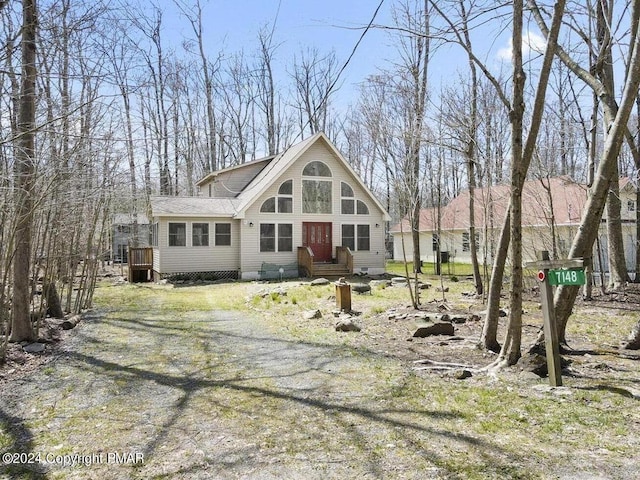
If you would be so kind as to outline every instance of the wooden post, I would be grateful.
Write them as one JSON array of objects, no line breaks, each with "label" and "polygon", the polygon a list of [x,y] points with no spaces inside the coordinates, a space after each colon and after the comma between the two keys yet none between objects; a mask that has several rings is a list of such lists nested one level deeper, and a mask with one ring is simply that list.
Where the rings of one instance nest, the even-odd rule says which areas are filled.
[{"label": "wooden post", "polygon": [[[549,281],[549,267],[542,269],[538,275],[541,285],[540,289],[544,324],[545,346],[549,380],[550,386],[562,386],[561,367],[561,360],[559,352],[559,344],[556,325],[555,312],[553,306],[553,293],[551,285]],[[539,258],[542,262],[550,260],[548,251],[540,251]]]}]

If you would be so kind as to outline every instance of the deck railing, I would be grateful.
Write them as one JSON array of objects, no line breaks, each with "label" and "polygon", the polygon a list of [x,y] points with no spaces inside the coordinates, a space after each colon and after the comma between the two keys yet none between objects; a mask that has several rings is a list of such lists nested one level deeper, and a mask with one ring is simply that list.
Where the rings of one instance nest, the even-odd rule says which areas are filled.
[{"label": "deck railing", "polygon": [[336,251],[337,263],[346,266],[349,272],[353,273],[353,255],[349,247],[343,246],[337,246]]},{"label": "deck railing", "polygon": [[128,262],[129,268],[133,267],[136,268],[145,269],[152,268],[153,264],[153,249],[150,247],[129,247],[128,252]]},{"label": "deck railing", "polygon": [[152,276],[153,262],[153,249],[150,247],[128,247],[128,276],[129,282],[143,282],[150,281]]},{"label": "deck railing", "polygon": [[303,247],[298,247],[298,266],[300,274],[304,276],[313,277],[314,273],[314,255],[310,247],[306,246],[301,246]]}]

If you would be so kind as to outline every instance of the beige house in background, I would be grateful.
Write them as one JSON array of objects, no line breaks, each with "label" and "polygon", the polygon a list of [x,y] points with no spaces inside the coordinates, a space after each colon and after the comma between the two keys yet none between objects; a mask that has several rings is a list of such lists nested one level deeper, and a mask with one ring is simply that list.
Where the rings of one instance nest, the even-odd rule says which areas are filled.
[{"label": "beige house in background", "polygon": [[390,218],[383,207],[325,135],[319,133],[278,154],[211,173],[197,183],[200,193],[199,197],[155,197],[151,199],[152,215],[153,272],[156,279],[177,274],[199,274],[220,278],[260,279],[305,275],[343,275],[362,272],[381,274],[385,269],[385,223]]},{"label": "beige house in background", "polygon": [[[525,262],[534,261],[538,250],[547,250],[558,258],[566,258],[573,239],[578,229],[587,197],[587,186],[573,181],[566,176],[547,179],[526,181],[523,190],[523,256]],[[475,193],[475,210],[476,242],[480,262],[490,266],[508,205],[510,188],[507,184],[488,188],[476,188]],[[443,260],[462,263],[471,263],[469,228],[469,192],[465,191],[440,209],[440,249]],[[635,270],[636,216],[636,190],[627,177],[619,180],[622,206],[623,237],[628,271]],[[420,227],[420,250],[423,261],[434,262],[437,251],[438,233],[438,210],[434,208],[421,210]],[[401,261],[405,258],[412,261],[413,251],[409,223],[405,218],[402,223],[393,226],[390,231],[394,239],[393,260]],[[606,215],[601,224],[589,227],[599,229],[599,244],[594,247],[594,271],[608,271],[606,224]]]}]

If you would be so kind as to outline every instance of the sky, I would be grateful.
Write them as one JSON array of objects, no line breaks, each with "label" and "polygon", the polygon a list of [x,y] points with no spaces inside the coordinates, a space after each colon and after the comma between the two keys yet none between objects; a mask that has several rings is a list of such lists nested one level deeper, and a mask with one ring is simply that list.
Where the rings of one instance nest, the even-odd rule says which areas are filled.
[{"label": "sky", "polygon": [[[290,64],[294,55],[310,47],[317,47],[321,54],[326,54],[334,50],[340,67],[347,61],[364,28],[370,21],[379,4],[379,0],[324,0],[320,1],[302,0],[202,0],[207,55],[214,58],[218,52],[237,52],[244,49],[246,54],[252,54],[257,46],[257,34],[261,28],[274,26],[274,43],[279,45],[276,54],[276,60],[284,70],[284,63]],[[354,90],[357,83],[362,81],[367,75],[375,73],[393,54],[388,34],[372,28],[365,36],[344,73],[342,90]],[[166,37],[178,42],[185,37],[193,37],[190,25],[179,17],[172,0],[162,0],[159,5],[171,13],[165,15]],[[376,18],[376,23],[391,24],[391,0],[385,0]]]},{"label": "sky", "polygon": [[[200,0],[203,11],[205,48],[209,58],[216,58],[219,52],[230,54],[244,50],[246,55],[253,55],[257,48],[257,35],[261,28],[274,28],[274,43],[278,45],[275,56],[276,75],[287,75],[286,68],[291,66],[294,56],[311,47],[316,47],[322,55],[335,51],[339,67],[347,61],[366,26],[372,18],[381,0]],[[354,102],[358,94],[357,87],[367,76],[378,72],[389,65],[397,55],[389,31],[372,28],[366,34],[343,73],[333,101],[344,105]],[[503,24],[499,31],[477,32],[473,41],[476,52],[483,52],[480,56],[493,71],[510,69],[511,46],[510,29]],[[459,72],[467,69],[467,57],[459,46],[443,46],[435,53],[429,67],[431,88],[437,91],[440,84],[456,82]],[[173,0],[159,0],[159,5],[165,10],[163,39],[178,45],[185,38],[194,38],[190,25],[178,12]],[[375,20],[377,25],[392,25],[392,8],[396,0],[384,0]],[[545,40],[534,32],[527,32],[524,40],[525,54],[529,44],[538,53]],[[188,4],[196,0],[181,0]]]}]

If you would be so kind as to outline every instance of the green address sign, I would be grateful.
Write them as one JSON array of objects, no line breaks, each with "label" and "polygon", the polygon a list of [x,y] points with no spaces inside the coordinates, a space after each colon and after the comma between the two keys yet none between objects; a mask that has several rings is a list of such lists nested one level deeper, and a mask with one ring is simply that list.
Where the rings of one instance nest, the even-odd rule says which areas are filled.
[{"label": "green address sign", "polygon": [[549,284],[553,286],[560,285],[583,285],[586,283],[586,279],[584,269],[557,269],[548,271]]}]

